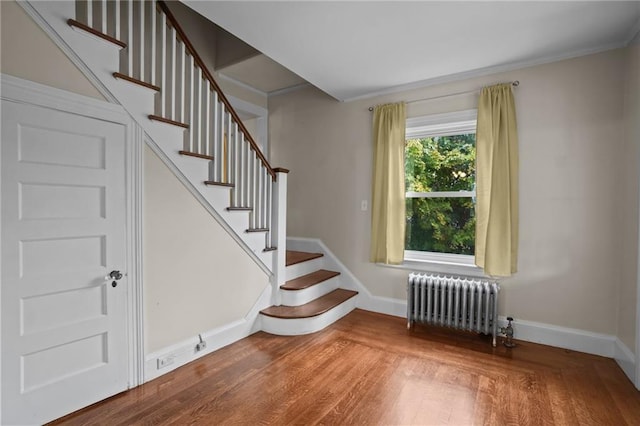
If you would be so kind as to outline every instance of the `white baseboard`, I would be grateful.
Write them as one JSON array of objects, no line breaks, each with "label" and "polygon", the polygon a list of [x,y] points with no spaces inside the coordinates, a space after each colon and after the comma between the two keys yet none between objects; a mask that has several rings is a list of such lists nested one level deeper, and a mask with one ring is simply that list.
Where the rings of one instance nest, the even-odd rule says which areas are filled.
[{"label": "white baseboard", "polygon": [[[203,356],[229,345],[254,333],[261,330],[259,311],[269,306],[272,291],[270,285],[267,285],[248,314],[243,319],[200,333],[206,344],[206,349],[196,352],[195,348],[200,339],[196,335],[178,343],[146,355],[144,369],[144,383],[152,380]],[[159,368],[158,359],[172,358],[171,364]]]},{"label": "white baseboard", "polygon": [[[634,354],[613,335],[597,333],[583,330],[524,320],[515,319],[513,323],[516,339],[531,342],[587,353],[616,359],[627,376],[632,378],[635,370]],[[292,237],[287,239],[287,245],[289,249],[309,251],[322,251],[325,256],[325,267],[341,272],[343,278],[341,287],[359,291],[361,296],[358,301],[358,307],[365,310],[401,317],[406,317],[406,300],[387,298],[372,295],[368,290],[337,258],[320,239]],[[499,326],[505,326],[507,322],[504,317],[499,317]]]},{"label": "white baseboard", "polygon": [[[515,319],[512,324],[514,328],[514,339],[547,345],[601,356],[613,358],[616,337],[612,335],[592,332],[578,329],[558,326],[550,324],[524,320]],[[499,327],[506,326],[507,322],[505,317],[499,316]]]},{"label": "white baseboard", "polygon": [[615,343],[614,355],[613,357],[617,363],[632,383],[635,383],[635,355],[620,339],[616,338]]}]

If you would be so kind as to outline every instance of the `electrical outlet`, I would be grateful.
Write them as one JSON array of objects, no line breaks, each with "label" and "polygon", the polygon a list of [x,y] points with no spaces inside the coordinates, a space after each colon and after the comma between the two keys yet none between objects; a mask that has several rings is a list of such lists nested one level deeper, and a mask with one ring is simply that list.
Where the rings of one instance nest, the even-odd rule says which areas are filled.
[{"label": "electrical outlet", "polygon": [[167,355],[169,356],[162,357],[157,359],[157,368],[160,369],[170,365],[174,363],[175,359],[175,355]]},{"label": "electrical outlet", "polygon": [[206,342],[204,341],[202,341],[197,344],[195,349],[197,353],[198,352],[204,350],[206,347]]}]

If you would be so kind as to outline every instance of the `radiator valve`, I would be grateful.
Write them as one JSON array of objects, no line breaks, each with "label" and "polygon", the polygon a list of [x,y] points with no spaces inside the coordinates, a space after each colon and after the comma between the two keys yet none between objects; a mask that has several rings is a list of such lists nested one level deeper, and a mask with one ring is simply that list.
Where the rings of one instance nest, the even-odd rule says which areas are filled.
[{"label": "radiator valve", "polygon": [[513,340],[514,330],[512,326],[513,317],[507,317],[508,325],[505,327],[500,327],[500,333],[505,335],[505,339],[503,341],[504,346],[508,348],[512,348],[516,346],[516,345]]}]

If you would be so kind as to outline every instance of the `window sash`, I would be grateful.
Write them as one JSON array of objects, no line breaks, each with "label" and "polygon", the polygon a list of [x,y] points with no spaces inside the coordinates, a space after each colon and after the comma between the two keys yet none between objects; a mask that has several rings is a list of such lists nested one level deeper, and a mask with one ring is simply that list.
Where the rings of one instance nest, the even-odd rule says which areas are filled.
[{"label": "window sash", "polygon": [[462,190],[460,191],[444,191],[424,192],[420,192],[408,191],[404,194],[406,198],[476,198],[476,191],[466,191]]},{"label": "window sash", "polygon": [[412,250],[405,250],[404,260],[410,262],[431,262],[444,264],[461,265],[474,265],[475,259],[474,255],[469,255],[450,253],[433,252]]}]

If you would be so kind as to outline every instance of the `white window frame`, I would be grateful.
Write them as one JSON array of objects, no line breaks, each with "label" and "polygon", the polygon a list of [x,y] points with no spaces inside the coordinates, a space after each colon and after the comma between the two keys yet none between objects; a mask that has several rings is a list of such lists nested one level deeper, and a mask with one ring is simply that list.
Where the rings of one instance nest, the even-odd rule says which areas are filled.
[{"label": "white window frame", "polygon": [[[445,136],[476,132],[477,116],[477,109],[411,118],[406,120],[406,139],[440,136]],[[404,264],[399,266],[405,268],[426,270],[435,272],[483,276],[482,269],[475,266],[475,260],[473,255],[468,255],[445,253],[404,250]],[[419,192],[409,191],[404,195],[408,198],[463,197],[475,197],[475,188],[473,191]]]}]

